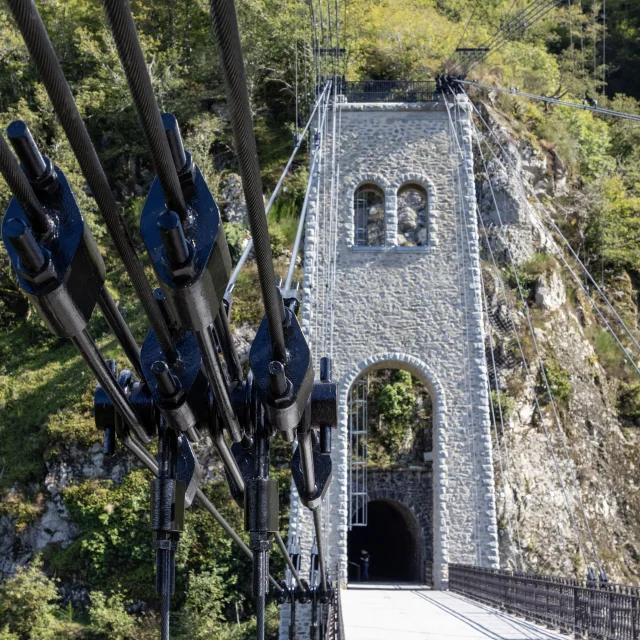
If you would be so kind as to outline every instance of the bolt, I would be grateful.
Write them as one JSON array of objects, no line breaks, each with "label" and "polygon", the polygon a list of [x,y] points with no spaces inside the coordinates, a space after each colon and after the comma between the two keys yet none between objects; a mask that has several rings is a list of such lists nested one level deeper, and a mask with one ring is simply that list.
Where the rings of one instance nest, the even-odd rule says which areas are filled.
[{"label": "bolt", "polygon": [[177,213],[173,211],[167,210],[158,217],[157,224],[161,234],[167,257],[172,267],[179,267],[185,264],[189,258],[189,251],[180,219]]},{"label": "bolt", "polygon": [[280,361],[272,361],[269,365],[269,380],[271,393],[276,398],[282,397],[286,391],[287,383],[284,366]]},{"label": "bolt", "polygon": [[174,163],[178,172],[182,171],[187,164],[187,160],[184,147],[177,120],[173,114],[167,113],[163,113],[161,117],[171,153]]},{"label": "bolt", "polygon": [[40,271],[45,264],[45,258],[43,253],[26,224],[21,220],[17,218],[13,218],[5,224],[5,233],[20,259],[21,264],[27,272],[36,273]]},{"label": "bolt", "polygon": [[23,166],[26,176],[32,180],[37,180],[44,174],[47,169],[46,163],[37,146],[26,123],[20,120],[11,123],[7,129],[7,135],[11,143]]},{"label": "bolt", "polygon": [[161,394],[166,397],[172,397],[177,393],[178,389],[176,382],[170,371],[168,365],[163,361],[157,361],[153,363],[151,370],[158,385]]}]

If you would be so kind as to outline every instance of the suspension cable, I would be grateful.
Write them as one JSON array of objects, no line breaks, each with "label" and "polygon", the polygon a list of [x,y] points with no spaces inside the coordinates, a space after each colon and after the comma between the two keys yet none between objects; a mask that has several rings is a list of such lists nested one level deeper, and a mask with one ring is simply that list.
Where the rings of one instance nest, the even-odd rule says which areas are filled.
[{"label": "suspension cable", "polygon": [[[558,479],[560,483],[567,511],[577,537],[577,541],[586,566],[589,566],[588,559],[582,541],[580,531],[575,520],[574,514],[570,506],[564,480],[560,471],[559,463],[551,444],[550,434],[549,434],[539,402],[537,394],[534,391],[534,400],[547,443],[547,447],[551,455]],[[535,386],[531,372],[523,350],[515,322],[513,318],[510,303],[508,307],[517,342],[522,358],[526,376],[530,383],[534,390]],[[508,244],[506,244],[506,250],[512,266],[516,273],[516,282],[519,293],[526,309],[526,302],[522,293],[517,275]],[[501,217],[491,181],[489,180],[490,189],[494,200],[494,205],[500,221]],[[489,248],[496,270],[497,266],[490,243],[488,243]],[[484,234],[487,234],[482,216],[478,216],[482,225]],[[456,143],[460,149],[460,143],[454,129]],[[530,325],[530,330],[533,335],[533,330]]]},{"label": "suspension cable", "polygon": [[603,115],[610,116],[637,121],[640,121],[640,115],[616,111],[588,105],[575,103],[553,98],[523,92],[512,89],[506,89],[496,86],[483,84],[468,80],[457,79],[454,81],[462,85],[473,86],[488,91],[495,91],[519,96],[552,104],[570,107]]},{"label": "suspension cable", "polygon": [[243,188],[247,205],[249,221],[254,247],[262,295],[274,359],[283,362],[287,359],[282,321],[282,302],[277,289],[268,227],[265,212],[259,164],[243,58],[235,4],[234,0],[210,0],[209,6],[220,53],[237,154],[243,181]]},{"label": "suspension cable", "polygon": [[[506,438],[505,437],[504,419],[502,410],[501,393],[498,378],[498,372],[495,358],[493,338],[487,298],[484,274],[481,266],[480,274],[484,314],[487,325],[495,390],[498,407],[502,438],[505,448],[505,463],[503,467],[503,459],[497,425],[496,413],[491,393],[491,376],[488,376],[488,389],[490,398],[489,403],[496,442],[496,446],[504,496],[504,507],[507,514],[509,533],[512,539],[514,528],[516,532],[516,543],[522,570],[523,566],[522,552],[519,528],[517,518],[507,507],[507,494],[506,483],[508,478],[511,490],[513,491]],[[508,477],[505,473],[504,467],[506,466]],[[515,520],[515,528],[513,523]]]},{"label": "suspension cable", "polygon": [[[486,162],[480,145],[477,145],[486,171],[500,226],[504,238],[507,253],[514,275],[520,298],[523,305],[524,312],[540,367],[540,372],[552,409],[555,424],[561,439],[564,454],[571,472],[575,493],[591,543],[596,563],[601,573],[602,569],[590,526],[586,514],[577,482],[574,466],[568,454],[566,439],[562,430],[551,390],[545,370],[544,364],[532,324],[526,300],[522,291],[518,274],[507,240],[502,219]],[[567,492],[564,483],[560,475],[558,466],[558,473],[563,487],[563,491]],[[550,448],[554,460],[554,464],[558,464],[555,454]],[[546,434],[547,432],[546,425],[541,415],[541,420]]]},{"label": "suspension cable", "polygon": [[[311,189],[313,182],[313,176],[318,159],[322,156],[321,150],[317,149],[313,156],[309,172],[309,179],[301,212],[287,275],[284,288],[290,290],[293,280],[297,255],[299,251],[306,215],[311,194]],[[324,99],[321,106],[322,112],[321,118],[320,131],[324,131],[324,124],[327,112],[327,98],[325,92],[331,85],[330,81],[326,86],[323,92]]]},{"label": "suspension cable", "polygon": [[177,353],[165,321],[161,313],[131,239],[120,213],[120,208],[116,201],[73,97],[43,23],[33,0],[8,0],[9,6],[23,37],[30,54],[38,69],[40,76],[66,135],[85,179],[94,197],[120,257],[123,262],[166,359],[172,364],[177,358]]},{"label": "suspension cable", "polygon": [[49,229],[49,222],[47,217],[27,178],[21,169],[14,155],[4,137],[0,134],[0,171],[5,179],[10,189],[27,216],[32,227],[37,234],[45,234]]},{"label": "suspension cable", "polygon": [[183,221],[187,216],[187,208],[175,165],[152,85],[131,11],[129,0],[103,0],[108,20],[125,73],[127,81],[151,154],[158,178],[168,207],[177,212]]},{"label": "suspension cable", "polygon": [[[583,270],[584,274],[604,300],[610,310],[623,327],[627,335],[640,351],[640,344],[608,298],[574,250],[569,242],[557,225],[549,212],[530,187],[530,191],[540,207],[545,213],[555,231],[563,240],[570,252]],[[640,370],[632,357],[608,322],[605,318],[580,278],[568,263],[564,254],[553,237],[545,228],[534,209],[528,204],[531,213],[546,232],[547,236],[565,265],[588,298],[629,361],[640,375]],[[509,162],[513,171],[517,174],[517,169],[511,161],[503,146],[486,121],[474,105],[474,110],[494,139]],[[503,163],[495,154],[489,145],[485,143],[487,147],[505,170],[507,170]],[[521,184],[527,189],[526,183],[520,179]],[[525,193],[524,200],[528,203]]]},{"label": "suspension cable", "polygon": [[[318,108],[323,100],[329,85],[327,84],[316,102],[311,114],[303,131],[300,135],[299,141],[294,148],[292,153],[268,202],[265,209],[265,216],[267,216],[274,202],[278,195],[286,177],[297,154],[302,145]],[[227,290],[231,290],[236,282],[240,273],[252,250],[254,241],[250,238],[231,276]]]}]

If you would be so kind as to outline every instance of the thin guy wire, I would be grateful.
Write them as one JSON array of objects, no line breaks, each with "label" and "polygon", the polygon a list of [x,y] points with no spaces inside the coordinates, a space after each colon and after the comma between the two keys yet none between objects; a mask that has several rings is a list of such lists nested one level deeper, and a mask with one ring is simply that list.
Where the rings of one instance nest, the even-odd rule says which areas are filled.
[{"label": "thin guy wire", "polygon": [[[557,413],[553,396],[544,368],[544,362],[541,355],[532,325],[527,303],[522,290],[516,266],[508,244],[500,212],[485,158],[480,145],[477,146],[479,150],[487,176],[498,219],[505,243],[507,255],[511,264],[520,298],[523,305],[524,313],[538,360],[540,371],[551,405],[555,423],[559,433],[563,435],[562,430]],[[562,437],[564,451],[574,482],[574,490],[581,506],[583,518],[592,543],[597,564],[601,569],[597,552],[577,485],[577,481],[564,439]],[[557,459],[552,447],[546,424],[541,414],[541,423],[548,438],[550,450],[556,466],[558,474],[572,519],[573,515],[569,507],[565,484],[561,476]],[[587,559],[585,554],[585,562],[588,567]],[[537,395],[534,390],[535,397],[537,403]],[[574,520],[577,532],[577,525]]]},{"label": "thin guy wire", "polygon": [[510,89],[505,89],[501,87],[483,84],[468,80],[463,80],[457,79],[456,82],[463,85],[474,86],[481,89],[489,91],[496,91],[509,94],[516,95],[553,104],[570,107],[603,115],[628,119],[636,121],[640,121],[640,115],[633,114],[622,112],[570,102],[544,96],[540,96]]},{"label": "thin guy wire", "polygon": [[[604,292],[595,280],[584,263],[580,259],[565,236],[557,226],[550,213],[532,190],[522,181],[523,186],[529,190],[551,223],[554,229],[562,239],[573,256],[582,268],[585,276],[597,290],[634,344],[640,351],[640,344],[615,309]],[[626,356],[640,375],[640,370],[631,356],[609,324],[593,300],[588,290],[570,266],[556,241],[544,226],[534,208],[530,206],[526,195],[523,199],[528,203],[529,210],[542,227],[564,263],[592,303],[618,343]],[[474,105],[474,110],[501,149],[515,173],[517,173],[517,169],[509,157],[499,140],[486,121]],[[489,145],[487,146],[496,159],[504,168],[504,164],[495,154]]]},{"label": "thin guy wire", "polygon": [[[512,305],[507,295],[503,292],[503,299],[507,304],[507,308],[509,312],[509,319],[512,326],[525,371],[525,375],[531,387],[534,391],[533,396],[538,416],[544,432],[548,450],[552,458],[557,476],[561,486],[566,508],[575,533],[577,538],[577,543],[586,566],[590,566],[583,545],[580,532],[569,504],[563,480],[561,476],[558,462],[552,448],[550,438],[535,389],[535,385],[521,342],[518,330],[513,315]],[[486,242],[488,247],[494,269],[499,273],[499,269],[490,242]],[[483,231],[484,237],[487,238],[488,234],[482,216],[478,215]],[[492,184],[489,180],[495,207],[498,212],[497,201],[493,193]],[[503,284],[500,279],[500,287],[503,288]]]}]

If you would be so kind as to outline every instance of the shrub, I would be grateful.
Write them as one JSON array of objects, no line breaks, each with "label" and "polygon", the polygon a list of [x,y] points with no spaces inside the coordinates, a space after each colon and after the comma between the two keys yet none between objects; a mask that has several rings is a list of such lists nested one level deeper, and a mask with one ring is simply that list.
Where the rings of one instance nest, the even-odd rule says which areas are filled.
[{"label": "shrub", "polygon": [[544,377],[540,374],[539,387],[539,402],[543,405],[549,404],[550,400],[544,380],[545,377],[554,400],[557,404],[559,402],[566,405],[569,401],[571,396],[571,384],[568,371],[555,362],[550,361],[544,364]]},{"label": "shrub", "polygon": [[16,574],[0,586],[0,637],[4,640],[29,640],[33,638],[40,640],[47,640],[55,638],[57,623],[54,616],[56,609],[55,601],[58,597],[55,583],[42,572],[42,561],[37,559],[25,567],[18,568]]},{"label": "shrub", "polygon": [[107,597],[103,592],[95,591],[90,594],[91,604],[89,608],[89,624],[92,640],[136,640],[136,621],[126,613],[124,605],[124,597],[117,593]]}]

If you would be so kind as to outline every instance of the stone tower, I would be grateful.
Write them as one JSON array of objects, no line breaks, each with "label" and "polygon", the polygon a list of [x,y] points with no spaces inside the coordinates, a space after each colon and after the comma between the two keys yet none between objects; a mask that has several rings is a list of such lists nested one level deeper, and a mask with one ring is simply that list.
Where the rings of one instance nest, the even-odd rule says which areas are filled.
[{"label": "stone tower", "polygon": [[[333,480],[325,508],[328,566],[334,579],[347,580],[347,544],[350,512],[349,495],[349,435],[348,398],[353,383],[366,372],[378,368],[403,368],[421,380],[428,389],[433,403],[433,468],[390,486],[381,481],[369,489],[369,498],[392,500],[413,519],[421,549],[415,558],[422,581],[426,563],[432,564],[435,588],[446,588],[448,562],[498,567],[498,547],[476,210],[470,106],[463,96],[456,100],[413,103],[341,103],[328,119],[325,149],[331,151],[335,132],[337,167],[333,170],[328,152],[313,177],[313,199],[306,222],[302,323],[316,359],[332,351],[334,380],[339,383],[339,421],[332,452]],[[303,577],[308,578],[310,552],[314,536],[312,519],[292,490],[290,534],[300,538]],[[409,185],[423,193],[427,204],[415,235],[399,229],[399,201]],[[300,629],[309,628],[303,607],[297,606]],[[287,638],[288,609],[283,609],[281,638]],[[374,206],[372,197],[379,206],[377,228],[370,226]],[[400,211],[400,223],[406,227],[407,219]]]}]

